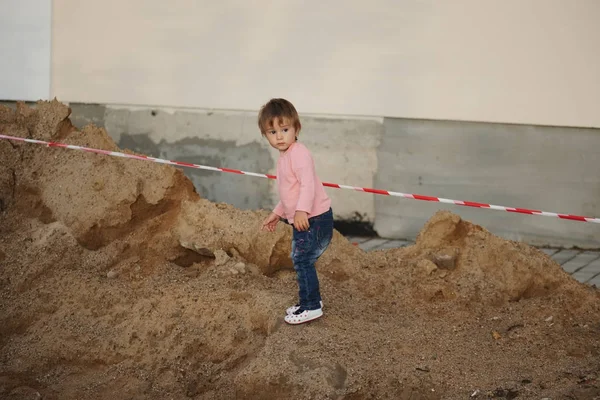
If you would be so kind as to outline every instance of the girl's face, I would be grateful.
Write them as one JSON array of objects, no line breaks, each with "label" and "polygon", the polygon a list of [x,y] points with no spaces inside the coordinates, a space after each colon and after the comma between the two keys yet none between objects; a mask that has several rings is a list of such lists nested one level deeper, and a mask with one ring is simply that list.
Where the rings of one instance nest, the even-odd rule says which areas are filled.
[{"label": "girl's face", "polygon": [[272,147],[278,149],[282,154],[296,141],[296,137],[298,133],[290,121],[286,119],[281,120],[282,124],[280,126],[278,118],[272,121],[272,127],[266,129],[265,134],[269,142]]}]

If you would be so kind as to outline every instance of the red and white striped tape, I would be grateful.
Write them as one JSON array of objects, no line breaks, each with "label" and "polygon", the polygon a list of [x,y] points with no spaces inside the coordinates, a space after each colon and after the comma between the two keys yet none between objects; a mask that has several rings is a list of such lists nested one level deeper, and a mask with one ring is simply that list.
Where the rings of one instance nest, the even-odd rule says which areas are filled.
[{"label": "red and white striped tape", "polygon": [[[323,185],[327,187],[346,189],[382,195],[396,196],[410,199],[444,203],[479,208],[525,214],[551,217],[582,222],[600,223],[600,218],[588,217],[568,214],[564,214],[521,208],[508,207],[482,203],[441,198],[416,194],[409,194],[369,188],[365,188],[324,182]],[[176,166],[193,168],[214,171],[226,172],[265,178],[276,179],[274,175],[256,173],[226,168],[221,168],[156,158],[148,156],[128,154],[120,152],[116,152],[54,142],[48,142],[40,140],[22,138],[4,135],[0,135],[0,139],[12,140],[43,145],[50,147],[56,147],[77,150],[106,155],[145,161],[149,161]]]}]

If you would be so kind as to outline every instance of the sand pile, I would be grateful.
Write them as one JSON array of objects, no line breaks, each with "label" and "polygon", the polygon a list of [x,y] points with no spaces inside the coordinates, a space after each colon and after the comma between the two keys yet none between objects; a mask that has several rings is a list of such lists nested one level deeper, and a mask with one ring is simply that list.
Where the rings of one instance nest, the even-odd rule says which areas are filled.
[{"label": "sand pile", "polygon": [[[422,230],[414,247],[365,253],[338,234],[318,265],[325,305],[325,318],[298,328],[282,324],[283,310],[295,301],[295,277],[289,258],[291,228],[282,225],[273,235],[257,230],[267,211],[245,211],[201,199],[181,172],[170,166],[0,140],[0,398],[25,399],[117,398],[150,399],[312,398],[351,399],[376,398],[405,399],[504,398],[565,398],[588,399],[600,395],[597,379],[600,368],[600,297],[597,289],[578,284],[543,253],[524,244],[503,240],[449,212],[436,213]],[[90,126],[79,132],[70,125],[68,108],[55,101],[38,103],[34,109],[20,104],[16,111],[0,107],[0,131],[9,135],[42,139],[112,150],[117,147],[103,130]]]}]

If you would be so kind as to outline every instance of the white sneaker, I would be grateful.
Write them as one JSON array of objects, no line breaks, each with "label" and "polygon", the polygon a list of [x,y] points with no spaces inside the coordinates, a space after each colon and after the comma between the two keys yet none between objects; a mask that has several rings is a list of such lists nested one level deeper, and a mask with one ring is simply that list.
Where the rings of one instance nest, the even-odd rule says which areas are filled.
[{"label": "white sneaker", "polygon": [[[300,307],[300,305],[298,304],[295,305],[290,307],[286,309],[286,315],[288,315],[292,314],[297,311]],[[323,301],[320,301],[320,305],[322,309],[323,307]]]},{"label": "white sneaker", "polygon": [[315,310],[304,310],[300,312],[298,310],[292,314],[286,315],[284,319],[286,323],[294,325],[305,323],[319,318],[323,315],[322,309],[317,309]]}]

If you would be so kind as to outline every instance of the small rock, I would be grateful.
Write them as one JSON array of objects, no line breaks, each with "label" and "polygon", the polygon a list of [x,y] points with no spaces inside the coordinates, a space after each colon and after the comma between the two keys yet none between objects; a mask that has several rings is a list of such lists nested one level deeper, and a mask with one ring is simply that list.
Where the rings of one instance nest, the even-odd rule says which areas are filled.
[{"label": "small rock", "polygon": [[215,258],[215,254],[209,249],[205,247],[202,247],[194,243],[193,246],[193,250],[199,254],[203,256],[211,258]]},{"label": "small rock", "polygon": [[439,269],[453,270],[456,265],[456,259],[460,251],[456,248],[449,248],[438,252],[432,256],[432,260],[436,265]]},{"label": "small rock", "polygon": [[418,267],[424,270],[427,275],[430,275],[433,271],[437,270],[437,266],[431,261],[427,259],[422,259],[418,261],[417,266]]},{"label": "small rock", "polygon": [[244,263],[243,262],[239,262],[235,264],[233,268],[237,270],[240,273],[246,273],[246,267]]},{"label": "small rock", "polygon": [[545,322],[551,322],[553,320],[553,316],[549,316],[549,317],[545,319]]},{"label": "small rock", "polygon": [[110,270],[106,275],[108,279],[113,279],[119,276],[118,272],[114,270]]},{"label": "small rock", "polygon": [[214,252],[215,260],[215,265],[217,266],[221,266],[227,263],[230,259],[226,252],[221,249],[219,249]]},{"label": "small rock", "polygon": [[236,269],[232,267],[233,268],[229,268],[229,272],[233,275],[235,275],[239,274],[239,271]]},{"label": "small rock", "polygon": [[212,250],[211,250],[196,243],[184,241],[180,241],[181,248],[182,247],[191,250],[203,256],[211,258],[215,258],[215,255]]},{"label": "small rock", "polygon": [[502,337],[499,332],[495,331],[492,332],[492,337],[496,340],[502,339],[500,338]]},{"label": "small rock", "polygon": [[478,396],[478,395],[480,392],[480,390],[478,389],[474,391],[470,396],[470,397],[474,397]]},{"label": "small rock", "polygon": [[250,263],[251,264],[247,264],[246,267],[251,274],[257,275],[261,273],[260,269],[257,265]]},{"label": "small rock", "polygon": [[231,254],[233,258],[241,258],[241,256],[237,249],[233,247],[229,249],[229,253]]}]

